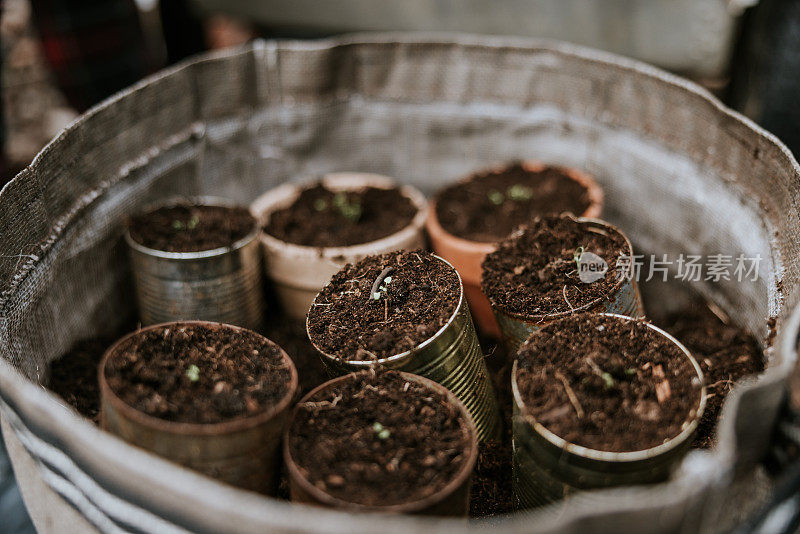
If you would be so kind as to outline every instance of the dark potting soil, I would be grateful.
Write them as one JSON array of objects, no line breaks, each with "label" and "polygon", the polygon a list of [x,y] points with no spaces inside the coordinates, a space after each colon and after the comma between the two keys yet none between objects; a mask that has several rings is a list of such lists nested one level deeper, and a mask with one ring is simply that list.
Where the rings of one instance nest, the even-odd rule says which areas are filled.
[{"label": "dark potting soil", "polygon": [[524,403],[532,415],[550,431],[570,442],[596,450],[616,452],[637,451],[657,446],[678,435],[691,412],[698,409],[701,384],[689,362],[675,345],[645,326],[642,321],[625,321],[593,314],[577,314],[549,324],[533,334],[519,352],[518,386]]},{"label": "dark potting soil", "polygon": [[578,216],[582,215],[591,204],[587,188],[568,176],[560,168],[549,166],[538,172],[527,171],[519,162],[504,169],[477,174],[464,181],[449,186],[436,194],[436,214],[440,224],[449,233],[468,240],[494,243],[504,238],[520,225],[530,223],[536,216],[557,214],[568,212]]},{"label": "dark potting soil", "polygon": [[468,459],[467,455],[471,444],[463,429],[466,423],[455,406],[448,402],[445,395],[413,382],[408,382],[398,373],[390,371],[375,374],[365,371],[319,394],[299,407],[289,435],[290,453],[305,477],[314,485],[336,498],[352,503],[370,506],[388,506],[417,501],[436,493],[454,479]]},{"label": "dark potting soil", "polygon": [[[492,303],[507,312],[535,316],[568,312],[608,296],[617,284],[617,259],[630,254],[625,238],[618,232],[605,233],[602,229],[578,222],[570,217],[549,216],[540,218],[500,242],[496,251],[488,255],[483,263],[482,289]],[[582,282],[579,277],[575,257],[579,250],[600,256],[609,267],[602,279],[589,283]]]},{"label": "dark potting soil", "polygon": [[82,415],[96,424],[99,423],[100,401],[97,373],[98,366],[106,349],[113,343],[114,339],[100,338],[93,338],[79,341],[67,352],[51,363],[48,388],[60,397]]},{"label": "dark potting soil", "polygon": [[707,404],[693,443],[694,448],[711,448],[714,444],[716,427],[726,395],[740,379],[763,372],[765,364],[763,355],[755,338],[744,330],[733,324],[725,314],[701,301],[696,301],[693,305],[668,316],[663,327],[685,345],[698,362],[703,372],[707,391]]},{"label": "dark potting soil", "polygon": [[382,188],[366,187],[362,189],[344,192],[331,191],[319,183],[303,190],[290,206],[273,212],[263,230],[269,234],[283,241],[303,246],[318,247],[348,246],[366,243],[386,237],[399,231],[410,223],[418,211],[416,206],[397,188]]},{"label": "dark potting soil", "polygon": [[135,242],[152,249],[168,252],[194,252],[210,250],[218,248],[229,247],[252,232],[256,223],[255,219],[246,208],[183,204],[174,206],[162,207],[131,218],[128,225],[131,237]]},{"label": "dark potting soil", "polygon": [[421,251],[399,251],[377,256],[370,256],[339,271],[317,297],[308,314],[308,328],[311,339],[322,351],[346,360],[363,361],[395,355],[413,348],[432,336],[443,327],[454,313],[459,300],[460,288],[457,274],[450,266],[429,253]]},{"label": "dark potting soil", "polygon": [[291,372],[278,346],[251,332],[209,328],[202,326],[184,324],[177,327],[170,326],[152,330],[130,339],[124,348],[106,363],[105,371],[108,385],[125,403],[149,415],[170,421],[196,423],[215,423],[237,419],[257,414],[274,406],[284,398],[290,386]]}]

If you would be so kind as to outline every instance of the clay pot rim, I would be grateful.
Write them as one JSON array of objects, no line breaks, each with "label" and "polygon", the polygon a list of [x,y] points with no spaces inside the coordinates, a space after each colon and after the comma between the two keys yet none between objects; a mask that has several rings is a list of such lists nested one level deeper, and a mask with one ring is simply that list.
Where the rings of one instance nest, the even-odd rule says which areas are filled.
[{"label": "clay pot rim", "polygon": [[[604,195],[602,187],[597,183],[593,176],[577,168],[547,164],[539,160],[529,159],[510,163],[500,164],[470,173],[467,177],[456,182],[456,184],[465,184],[470,182],[478,175],[488,173],[498,173],[502,172],[512,165],[518,163],[526,170],[530,172],[538,172],[547,167],[554,167],[558,169],[564,174],[586,188],[591,203],[579,217],[592,218],[597,218],[601,215],[604,202]],[[437,193],[429,203],[426,227],[430,235],[439,240],[445,241],[454,248],[459,248],[463,253],[488,254],[495,250],[498,243],[474,241],[453,234],[444,229],[438,219],[436,209],[439,193]]]},{"label": "clay pot rim", "polygon": [[[592,314],[615,318],[616,320],[639,322],[673,343],[690,362],[701,384],[699,392],[700,397],[694,416],[689,416],[683,421],[689,423],[681,432],[659,445],[642,450],[621,452],[603,451],[574,444],[556,435],[536,420],[528,410],[521,396],[517,382],[518,361],[516,355],[512,368],[511,381],[513,401],[520,409],[520,415],[537,433],[543,437],[552,445],[566,451],[579,456],[598,461],[633,463],[656,457],[681,446],[696,431],[707,404],[707,392],[703,373],[699,365],[688,349],[673,336],[662,329],[643,319],[637,319],[622,315],[610,313]],[[555,328],[556,322],[546,325]]]},{"label": "clay pot rim", "polygon": [[[624,286],[629,280],[622,278],[615,283],[606,294],[588,303],[570,310],[549,314],[527,314],[516,312],[509,312],[502,306],[496,304],[491,295],[483,291],[483,284],[481,279],[481,290],[490,302],[493,310],[511,318],[530,323],[538,323],[547,322],[583,312],[592,308],[601,302],[609,298],[610,295]],[[623,237],[630,257],[634,258],[634,251],[631,242],[625,233],[615,226],[602,219],[582,217],[575,217],[569,213],[563,216],[573,219],[578,222],[602,227],[614,231]]]},{"label": "clay pot rim", "polygon": [[143,254],[153,257],[175,260],[195,260],[218,256],[241,249],[256,239],[259,234],[260,226],[256,217],[244,206],[225,198],[210,196],[196,196],[192,197],[173,197],[165,201],[160,201],[149,205],[140,212],[145,213],[164,207],[170,207],[182,204],[190,204],[198,206],[207,206],[229,208],[241,208],[249,212],[253,220],[253,227],[248,234],[228,246],[192,252],[170,252],[148,247],[137,242],[131,237],[129,224],[125,224],[124,238],[129,247]]},{"label": "clay pot rim", "polygon": [[[238,326],[207,321],[174,321],[143,327],[120,338],[106,350],[98,367],[98,375],[101,397],[101,409],[103,399],[107,400],[125,417],[143,426],[178,435],[220,435],[250,429],[265,423],[289,407],[297,392],[299,379],[295,365],[283,348],[261,334]],[[184,326],[202,326],[213,330],[230,329],[237,331],[245,331],[257,336],[279,349],[284,362],[288,365],[290,376],[287,391],[280,401],[267,409],[246,417],[213,423],[195,423],[170,421],[146,414],[123,401],[110,386],[106,379],[105,371],[108,361],[123,345],[133,338],[145,332],[165,327],[178,328]]]},{"label": "clay pot rim", "polygon": [[[256,219],[261,241],[264,246],[277,252],[299,258],[319,259],[369,255],[377,249],[392,249],[394,244],[408,239],[424,227],[427,216],[427,199],[417,188],[407,184],[398,185],[391,177],[374,173],[352,172],[336,172],[323,175],[321,179],[309,180],[299,183],[286,183],[269,190],[256,199],[251,206],[250,211]],[[397,187],[403,196],[409,199],[418,210],[408,225],[391,234],[376,240],[347,246],[325,247],[317,247],[300,245],[280,240],[261,229],[271,213],[292,203],[300,191],[320,181],[331,190],[349,191],[370,187],[387,189]]]},{"label": "clay pot rim", "polygon": [[[435,342],[451,325],[454,322],[460,311],[465,299],[463,283],[460,275],[456,269],[446,260],[435,254],[431,253],[434,258],[443,262],[452,269],[458,280],[460,290],[459,297],[453,312],[443,326],[428,338],[413,348],[397,354],[373,360],[350,360],[339,358],[338,356],[330,354],[321,349],[316,343],[309,329],[309,319],[307,314],[306,321],[306,333],[310,342],[321,356],[331,360],[344,362],[350,365],[361,367],[368,369],[374,366],[381,366],[407,357],[414,353],[419,352]],[[312,303],[313,308],[321,291],[315,297]]]},{"label": "clay pot rim", "polygon": [[332,379],[316,387],[299,400],[293,410],[283,435],[283,450],[284,464],[287,468],[290,484],[293,479],[304,491],[318,502],[334,508],[366,512],[391,513],[396,514],[422,511],[454,492],[462,485],[468,482],[473,472],[478,456],[478,446],[477,431],[473,418],[463,403],[448,389],[436,382],[421,376],[401,371],[389,371],[398,373],[403,379],[421,384],[445,395],[451,403],[455,405],[461,415],[461,427],[463,432],[468,434],[469,447],[466,451],[466,459],[461,468],[446,485],[437,492],[417,500],[399,504],[372,506],[349,502],[335,497],[311,484],[301,473],[298,465],[292,457],[289,437],[301,405],[307,402],[320,392],[332,386],[347,380],[353,380],[357,375],[370,371],[359,371]]}]

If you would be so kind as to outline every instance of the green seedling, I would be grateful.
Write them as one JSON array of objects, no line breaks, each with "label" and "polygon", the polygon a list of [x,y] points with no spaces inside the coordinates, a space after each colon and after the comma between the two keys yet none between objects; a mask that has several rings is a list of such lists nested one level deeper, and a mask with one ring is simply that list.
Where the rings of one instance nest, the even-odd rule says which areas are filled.
[{"label": "green seedling", "polygon": [[383,440],[388,439],[392,433],[387,429],[379,422],[374,422],[372,428],[375,433],[377,438]]},{"label": "green seedling", "polygon": [[625,374],[629,376],[632,376],[636,374],[636,369],[634,368],[626,368],[625,370]]},{"label": "green seedling", "polygon": [[516,201],[523,201],[530,200],[533,196],[533,189],[524,185],[520,184],[515,184],[507,189],[506,194],[509,199]]},{"label": "green seedling", "polygon": [[600,376],[604,381],[606,389],[607,388],[611,388],[615,386],[615,381],[611,374],[607,372],[603,372]]},{"label": "green seedling", "polygon": [[185,226],[183,222],[179,220],[174,220],[172,224],[173,229],[178,230],[183,230]]},{"label": "green seedling", "polygon": [[326,210],[328,207],[328,201],[322,198],[319,198],[315,200],[313,205],[315,210],[319,212]]},{"label": "green seedling", "polygon": [[198,216],[197,215],[193,215],[189,220],[186,225],[189,230],[191,230],[195,229],[198,225],[200,221]]},{"label": "green seedling", "polygon": [[195,382],[199,380],[200,374],[200,370],[198,366],[192,363],[187,369],[185,373],[187,377],[191,382]]},{"label": "green seedling", "polygon": [[488,198],[492,204],[499,205],[503,203],[505,199],[503,194],[499,191],[495,190],[492,190],[487,193]]},{"label": "green seedling", "polygon": [[358,221],[362,213],[362,205],[356,200],[352,200],[348,199],[347,194],[343,192],[339,192],[334,195],[333,200],[333,205],[341,214],[344,217],[353,223]]}]

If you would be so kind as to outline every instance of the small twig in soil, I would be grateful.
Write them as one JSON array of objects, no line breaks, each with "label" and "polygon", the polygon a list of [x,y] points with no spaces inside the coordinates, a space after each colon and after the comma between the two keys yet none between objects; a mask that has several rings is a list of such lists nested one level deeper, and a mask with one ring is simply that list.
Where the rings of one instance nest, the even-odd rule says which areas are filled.
[{"label": "small twig in soil", "polygon": [[378,290],[386,277],[392,272],[394,271],[394,267],[389,266],[383,269],[378,276],[374,282],[370,294],[370,299],[376,300],[373,295],[377,294],[380,295]]},{"label": "small twig in soil", "polygon": [[574,312],[575,309],[569,301],[566,293],[567,285],[565,284],[562,291],[563,297],[566,303],[569,307],[571,312]]},{"label": "small twig in soil", "polygon": [[575,410],[578,417],[581,420],[584,416],[584,412],[580,403],[575,393],[569,385],[566,379],[561,372],[556,372],[555,375],[561,382],[565,389],[568,397]]}]

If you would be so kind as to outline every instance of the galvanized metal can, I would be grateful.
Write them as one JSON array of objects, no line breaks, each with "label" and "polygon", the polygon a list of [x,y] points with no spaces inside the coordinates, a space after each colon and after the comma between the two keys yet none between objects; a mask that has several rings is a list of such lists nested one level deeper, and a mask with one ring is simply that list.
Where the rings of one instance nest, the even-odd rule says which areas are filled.
[{"label": "galvanized metal can", "polygon": [[[513,492],[518,505],[523,508],[538,507],[568,497],[577,491],[658,482],[666,479],[672,469],[690,447],[706,404],[706,391],[704,383],[700,390],[697,408],[689,413],[680,433],[665,443],[646,450],[627,452],[609,452],[596,450],[570,443],[551,432],[534,418],[525,408],[517,383],[517,360],[512,368],[513,422]],[[675,344],[691,364],[702,384],[703,374],[697,362],[685,347],[668,333],[649,323],[643,324]],[[632,320],[628,317],[614,314],[601,314],[611,317]]]},{"label": "galvanized metal can", "polygon": [[[169,252],[148,248],[134,241],[127,229],[125,234],[130,256],[140,320],[145,325],[181,320],[203,320],[236,325],[258,331],[263,326],[264,300],[262,281],[262,257],[258,239],[259,227],[254,218],[252,232],[229,247],[195,252]],[[222,199],[201,197],[180,200],[184,203],[230,207],[235,205]],[[174,205],[180,201],[173,201],[163,205]]]},{"label": "galvanized metal can", "polygon": [[[298,373],[288,355],[281,349],[283,359],[291,373],[289,386],[285,395],[274,407],[255,415],[227,422],[203,424],[175,422],[153,417],[132,407],[119,398],[109,386],[105,376],[106,364],[110,358],[124,350],[144,332],[165,327],[174,328],[190,325],[198,325],[222,329],[245,330],[235,326],[199,321],[190,321],[153,325],[124,336],[107,350],[100,364],[98,373],[101,401],[101,426],[126,441],[175,462],[235,486],[271,495],[276,493],[279,473],[281,437],[290,416],[292,403],[298,389]],[[272,343],[254,332],[250,333]]]},{"label": "galvanized metal can", "polygon": [[575,313],[585,312],[608,313],[617,314],[635,318],[644,317],[644,311],[641,296],[635,275],[633,261],[634,255],[633,248],[627,236],[616,227],[602,220],[589,218],[577,218],[576,220],[587,225],[590,229],[594,229],[604,232],[612,232],[620,234],[625,238],[626,246],[626,257],[631,259],[630,265],[610,274],[618,278],[617,283],[607,295],[583,306],[564,312],[546,315],[527,315],[507,312],[490,300],[494,312],[501,330],[502,340],[509,354],[514,354],[533,332],[551,322]]},{"label": "galvanized metal can", "polygon": [[[335,355],[326,353],[317,346],[309,333],[309,337],[331,373],[337,375],[363,370],[375,366],[416,374],[439,383],[456,395],[465,405],[474,419],[480,441],[500,436],[502,425],[496,397],[464,294],[463,285],[459,276],[460,295],[456,310],[443,327],[435,334],[412,350],[373,361],[343,360]],[[440,257],[435,258],[446,263],[458,277],[458,274],[451,265]]]},{"label": "galvanized metal can", "polygon": [[[369,512],[416,514],[443,516],[466,516],[469,511],[470,494],[473,470],[478,456],[478,449],[476,429],[470,413],[458,397],[440,384],[415,374],[400,373],[406,381],[417,383],[445,395],[456,406],[466,422],[463,430],[469,437],[470,447],[465,453],[466,460],[463,466],[451,481],[435,493],[420,500],[390,506],[372,507],[350,503],[334,497],[315,486],[306,478],[292,456],[289,444],[290,423],[283,439],[283,457],[289,481],[290,494],[292,502],[311,503],[335,508]],[[353,375],[349,374],[329,381],[317,387],[300,400],[298,405],[308,402],[317,396],[320,392],[344,381],[353,379]]]}]

